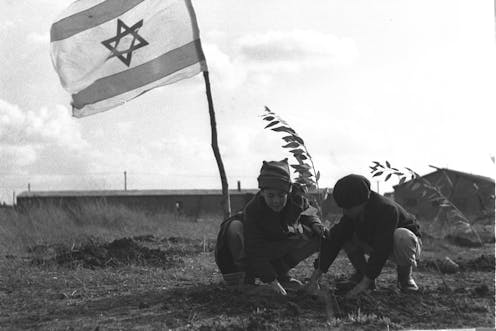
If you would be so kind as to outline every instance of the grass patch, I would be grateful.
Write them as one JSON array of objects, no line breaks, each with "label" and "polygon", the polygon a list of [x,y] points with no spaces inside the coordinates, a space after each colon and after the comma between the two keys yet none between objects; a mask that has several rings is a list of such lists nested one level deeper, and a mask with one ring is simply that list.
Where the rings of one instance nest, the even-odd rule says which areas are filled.
[{"label": "grass patch", "polygon": [[97,203],[83,205],[76,210],[67,210],[53,206],[49,208],[33,208],[26,212],[8,211],[0,211],[0,255],[19,255],[40,245],[63,245],[69,247],[83,246],[88,243],[101,242],[106,242],[125,237],[143,236],[152,234],[159,237],[177,237],[204,240],[215,239],[222,216],[209,216],[203,217],[201,222],[197,222],[185,217],[178,217],[172,214],[162,214],[150,215],[140,211],[131,210],[123,206],[115,206]]}]

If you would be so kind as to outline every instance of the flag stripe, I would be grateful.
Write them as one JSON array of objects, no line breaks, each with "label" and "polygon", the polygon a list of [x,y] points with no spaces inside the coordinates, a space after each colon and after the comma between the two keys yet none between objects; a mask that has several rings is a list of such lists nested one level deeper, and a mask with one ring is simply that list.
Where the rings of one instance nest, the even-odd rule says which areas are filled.
[{"label": "flag stripe", "polygon": [[138,88],[160,79],[200,61],[204,61],[204,56],[201,47],[200,39],[197,39],[185,45],[163,54],[153,60],[127,70],[97,80],[92,84],[78,93],[72,95],[73,99],[73,107],[77,109],[81,109],[85,106],[113,97]]},{"label": "flag stripe", "polygon": [[106,0],[98,5],[64,18],[54,23],[51,28],[51,41],[63,40],[81,32],[95,27],[101,24],[120,16],[145,0]]}]

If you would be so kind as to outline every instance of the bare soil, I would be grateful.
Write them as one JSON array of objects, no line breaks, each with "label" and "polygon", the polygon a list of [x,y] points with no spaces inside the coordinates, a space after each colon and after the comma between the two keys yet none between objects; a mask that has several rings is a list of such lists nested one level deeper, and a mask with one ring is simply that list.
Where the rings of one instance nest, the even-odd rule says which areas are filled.
[{"label": "bare soil", "polygon": [[[374,330],[420,328],[495,327],[495,297],[494,244],[489,243],[476,247],[456,246],[451,242],[425,238],[423,258],[414,274],[421,291],[411,294],[400,293],[396,287],[396,274],[394,265],[388,263],[377,281],[378,289],[356,299],[347,299],[335,287],[335,281],[345,277],[353,271],[346,258],[340,255],[322,281],[322,295],[313,297],[296,288],[289,289],[288,297],[279,296],[265,285],[228,287],[223,283],[215,265],[213,255],[214,241],[173,237],[159,238],[150,235],[131,238],[124,238],[103,244],[91,243],[82,247],[44,246],[31,247],[28,255],[3,257],[1,261],[0,286],[0,328],[7,330],[15,329],[78,330],[147,330],[166,329],[189,330]],[[312,270],[313,258],[309,258],[293,270],[293,276],[306,281]],[[443,269],[447,257],[459,267],[455,270]]]}]

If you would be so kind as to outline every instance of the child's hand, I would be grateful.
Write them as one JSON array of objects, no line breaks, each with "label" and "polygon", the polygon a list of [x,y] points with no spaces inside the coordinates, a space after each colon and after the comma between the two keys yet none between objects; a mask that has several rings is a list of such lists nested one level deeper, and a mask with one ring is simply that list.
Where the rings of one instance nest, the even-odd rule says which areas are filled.
[{"label": "child's hand", "polygon": [[288,295],[286,291],[279,282],[278,282],[276,278],[275,280],[270,283],[270,285],[274,291],[275,290],[278,293],[283,295],[284,296]]},{"label": "child's hand", "polygon": [[304,290],[307,294],[317,296],[320,289],[320,286],[318,281],[313,281],[311,280],[310,282],[305,285]]},{"label": "child's hand", "polygon": [[309,282],[305,285],[304,289],[308,294],[313,295],[317,295],[320,288],[319,282],[322,275],[322,272],[317,269],[313,271],[313,272]]},{"label": "child's hand", "polygon": [[314,223],[312,226],[312,230],[315,235],[320,238],[324,237],[326,232],[326,229],[324,225],[320,223]]},{"label": "child's hand", "polygon": [[346,298],[353,298],[355,297],[361,293],[368,291],[372,280],[365,276],[364,276],[360,282],[356,285],[346,294]]}]

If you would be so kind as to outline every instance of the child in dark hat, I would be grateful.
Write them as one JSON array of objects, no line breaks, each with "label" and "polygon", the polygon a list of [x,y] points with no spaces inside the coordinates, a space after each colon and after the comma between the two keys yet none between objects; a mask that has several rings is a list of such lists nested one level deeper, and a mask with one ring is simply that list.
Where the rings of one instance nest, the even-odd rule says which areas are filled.
[{"label": "child in dark hat", "polygon": [[294,188],[291,182],[288,159],[278,161],[264,161],[257,179],[260,190],[247,204],[241,212],[223,222],[217,239],[216,252],[216,261],[223,274],[241,271],[246,273],[246,282],[253,282],[254,278],[259,278],[262,282],[270,284],[279,293],[286,295],[284,286],[291,283],[302,285],[299,281],[289,276],[288,272],[301,261],[319,250],[321,237],[325,230],[313,207],[309,203],[300,190]]},{"label": "child in dark hat", "polygon": [[[316,290],[322,274],[327,272],[341,248],[343,248],[355,269],[355,274],[349,279],[353,286],[346,296],[352,297],[362,292],[375,288],[375,278],[379,276],[385,263],[388,258],[397,265],[398,287],[404,291],[417,291],[418,287],[412,277],[412,266],[416,266],[416,262],[420,254],[421,246],[419,226],[414,216],[407,212],[397,203],[372,191],[368,180],[360,175],[351,174],[338,180],[333,191],[333,196],[337,204],[343,211],[343,216],[339,222],[331,228],[322,244],[319,260],[307,286],[310,291]],[[368,261],[365,258],[365,254],[369,255]]]}]

